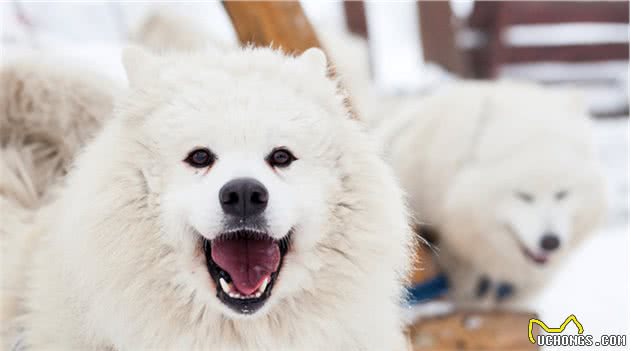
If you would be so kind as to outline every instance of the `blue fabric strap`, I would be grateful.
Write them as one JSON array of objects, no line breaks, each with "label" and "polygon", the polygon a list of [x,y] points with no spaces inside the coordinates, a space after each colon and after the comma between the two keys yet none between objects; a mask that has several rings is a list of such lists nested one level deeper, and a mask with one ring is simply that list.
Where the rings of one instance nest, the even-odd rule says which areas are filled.
[{"label": "blue fabric strap", "polygon": [[408,289],[408,295],[407,304],[413,305],[429,301],[438,298],[445,294],[448,290],[448,282],[447,278],[445,274],[441,274],[427,281],[422,282],[413,286]]}]

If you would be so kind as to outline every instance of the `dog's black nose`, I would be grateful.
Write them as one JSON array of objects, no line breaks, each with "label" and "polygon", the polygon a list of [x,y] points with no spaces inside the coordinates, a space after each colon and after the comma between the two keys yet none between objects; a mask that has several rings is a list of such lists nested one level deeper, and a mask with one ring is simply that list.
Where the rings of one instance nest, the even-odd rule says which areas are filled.
[{"label": "dog's black nose", "polygon": [[557,249],[560,245],[560,241],[558,237],[553,233],[546,233],[541,239],[540,244],[541,248],[542,248],[547,251],[552,251]]},{"label": "dog's black nose", "polygon": [[227,214],[243,218],[254,216],[263,212],[267,206],[268,200],[268,193],[263,184],[256,180],[251,178],[237,178],[226,183],[221,189],[219,193],[219,198],[223,211]]}]

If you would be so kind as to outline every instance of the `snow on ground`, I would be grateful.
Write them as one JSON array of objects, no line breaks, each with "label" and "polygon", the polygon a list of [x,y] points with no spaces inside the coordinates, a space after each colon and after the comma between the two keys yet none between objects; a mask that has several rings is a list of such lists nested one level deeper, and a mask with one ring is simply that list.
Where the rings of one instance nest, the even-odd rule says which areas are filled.
[{"label": "snow on ground", "polygon": [[547,288],[536,300],[533,304],[541,320],[551,327],[558,327],[571,314],[575,314],[584,327],[585,333],[594,335],[596,341],[601,334],[628,334],[630,311],[628,301],[629,292],[628,285],[629,270],[628,253],[628,229],[621,227],[604,229],[582,246],[573,256]]}]

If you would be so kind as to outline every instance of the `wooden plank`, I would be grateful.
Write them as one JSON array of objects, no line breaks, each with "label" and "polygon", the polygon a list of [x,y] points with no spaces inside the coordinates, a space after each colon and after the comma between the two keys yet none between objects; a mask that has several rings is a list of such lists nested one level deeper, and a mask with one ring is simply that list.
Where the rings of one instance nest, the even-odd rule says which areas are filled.
[{"label": "wooden plank", "polygon": [[505,8],[504,16],[506,15],[510,24],[531,24],[554,23],[585,22],[610,23],[628,23],[629,19],[629,1],[518,1],[510,2]]},{"label": "wooden plank", "polygon": [[[449,350],[466,351],[478,350],[491,351],[529,351],[538,350],[537,345],[531,343],[528,338],[527,327],[531,318],[537,318],[535,314],[500,311],[481,312],[459,311],[448,315],[422,320],[409,328],[409,335],[414,351],[445,351]],[[534,337],[540,333],[540,328],[536,325],[533,331]]]},{"label": "wooden plank", "polygon": [[495,78],[492,75],[494,71],[492,67],[490,67],[490,53],[486,45],[485,47],[476,48],[469,50],[465,51],[465,54],[468,58],[470,65],[473,77],[479,79]]},{"label": "wooden plank", "polygon": [[472,12],[468,18],[467,23],[469,27],[475,28],[483,30],[487,30],[492,28],[497,16],[498,10],[501,4],[501,1],[475,1],[474,3]]},{"label": "wooden plank", "polygon": [[628,60],[628,44],[613,44],[523,47],[506,47],[500,39],[500,35],[507,26],[518,24],[562,23],[577,22],[628,23],[629,17],[628,2],[579,1],[581,2],[537,1],[500,2],[494,1],[476,1],[474,7],[473,12],[468,21],[469,26],[480,30],[486,34],[488,39],[488,45],[468,52],[472,62],[472,68],[478,78],[495,78],[499,68],[503,64],[547,61],[556,62],[584,62],[608,60]]},{"label": "wooden plank", "polygon": [[367,18],[366,18],[364,2],[362,1],[343,1],[344,8],[345,18],[347,29],[352,33],[360,36],[364,38],[364,39],[368,39]]},{"label": "wooden plank", "polygon": [[521,63],[547,61],[562,62],[582,62],[597,61],[620,60],[627,60],[629,57],[629,44],[597,44],[595,45],[578,45],[556,46],[526,47],[507,47],[502,51],[501,64],[514,63]]},{"label": "wooden plank", "polygon": [[234,28],[241,43],[259,46],[269,46],[282,49],[289,54],[299,54],[311,47],[322,47],[310,23],[304,13],[298,1],[223,1],[223,5],[231,20]]},{"label": "wooden plank", "polygon": [[475,1],[472,14],[468,19],[468,27],[480,30],[486,37],[486,45],[470,50],[466,53],[470,61],[471,70],[475,78],[496,78],[502,61],[504,46],[500,36],[505,25],[505,21],[506,17],[502,15],[503,9],[511,4],[504,1]]},{"label": "wooden plank", "polygon": [[497,1],[476,1],[468,21],[469,25],[474,28],[485,29],[491,28],[498,15],[499,7],[508,19],[509,24],[532,24],[582,22],[607,23],[629,23],[629,1],[515,1],[511,2]]},{"label": "wooden plank", "polygon": [[463,54],[457,47],[455,43],[455,31],[453,17],[450,5],[447,1],[418,1],[417,5],[419,16],[420,31],[424,57],[426,62],[432,62],[440,65],[452,73],[461,76],[469,76],[469,70],[465,63]]}]

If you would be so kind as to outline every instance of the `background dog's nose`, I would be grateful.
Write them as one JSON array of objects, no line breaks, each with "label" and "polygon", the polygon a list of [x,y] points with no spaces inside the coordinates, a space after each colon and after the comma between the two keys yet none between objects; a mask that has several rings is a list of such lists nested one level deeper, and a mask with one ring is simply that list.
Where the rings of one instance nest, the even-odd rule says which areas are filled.
[{"label": "background dog's nose", "polygon": [[560,245],[560,241],[558,237],[553,233],[547,233],[541,238],[540,245],[544,250],[551,251],[556,250]]},{"label": "background dog's nose", "polygon": [[263,184],[256,180],[251,178],[237,178],[226,183],[221,189],[219,193],[219,198],[223,211],[227,214],[243,218],[257,215],[263,212],[267,206],[268,198],[268,193]]}]

